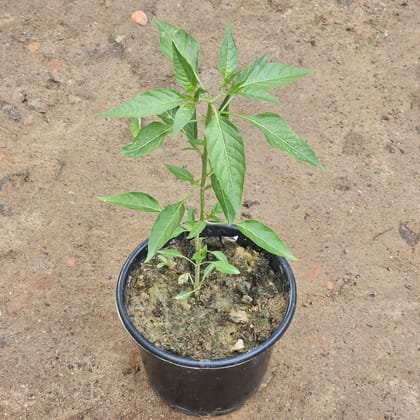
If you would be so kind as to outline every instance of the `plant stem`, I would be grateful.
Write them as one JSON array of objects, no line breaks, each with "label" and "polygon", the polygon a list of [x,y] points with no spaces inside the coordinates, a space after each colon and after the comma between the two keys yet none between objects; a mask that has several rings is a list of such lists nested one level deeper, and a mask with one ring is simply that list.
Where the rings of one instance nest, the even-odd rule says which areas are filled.
[{"label": "plant stem", "polygon": [[202,170],[200,186],[200,221],[206,220],[205,219],[205,202],[206,198],[205,195],[207,180],[207,166],[208,154],[206,145],[206,141],[204,141],[204,145],[201,157],[202,163]]},{"label": "plant stem", "polygon": [[[200,189],[200,221],[205,221],[205,196],[207,181],[207,168],[208,158],[207,141],[204,135],[204,141],[203,148],[201,156],[202,164],[201,178]],[[207,112],[206,117],[205,123],[206,127],[210,121],[212,113],[212,109],[211,104],[208,104]]]},{"label": "plant stem", "polygon": [[[208,156],[207,145],[207,141],[204,135],[204,141],[203,148],[201,156],[202,169],[201,173],[200,192],[200,221],[205,221],[206,217],[206,212],[205,208],[206,200],[205,196],[207,187],[207,176],[208,178],[207,170]],[[200,274],[201,260],[195,261],[195,269],[194,288],[199,288],[200,282]],[[199,255],[201,248],[201,240],[198,234],[195,238],[195,247],[196,255]],[[212,109],[211,104],[208,104],[205,125],[209,123],[212,113]]]},{"label": "plant stem", "polygon": [[221,113],[227,109],[228,109],[230,102],[233,100],[234,96],[235,95],[227,95],[224,99],[222,103],[219,108],[219,112]]},{"label": "plant stem", "polygon": [[[201,260],[199,259],[200,260],[196,260],[194,266],[195,270],[194,277],[194,290],[198,290],[200,282],[200,276]],[[199,251],[201,247],[201,243],[199,235],[198,234],[195,238],[195,247],[196,253],[199,252]]]}]

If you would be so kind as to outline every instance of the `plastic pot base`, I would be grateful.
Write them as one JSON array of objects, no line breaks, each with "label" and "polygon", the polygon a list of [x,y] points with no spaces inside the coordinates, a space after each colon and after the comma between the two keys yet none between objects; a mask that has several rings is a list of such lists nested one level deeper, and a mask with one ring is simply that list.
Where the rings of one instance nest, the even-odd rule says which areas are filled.
[{"label": "plastic pot base", "polygon": [[142,359],[150,384],[154,391],[174,409],[192,415],[221,415],[239,408],[249,398],[258,391],[261,384],[268,365],[271,353],[270,349],[250,360],[239,364],[220,368],[210,368],[204,369],[187,367],[162,360],[142,349]]}]

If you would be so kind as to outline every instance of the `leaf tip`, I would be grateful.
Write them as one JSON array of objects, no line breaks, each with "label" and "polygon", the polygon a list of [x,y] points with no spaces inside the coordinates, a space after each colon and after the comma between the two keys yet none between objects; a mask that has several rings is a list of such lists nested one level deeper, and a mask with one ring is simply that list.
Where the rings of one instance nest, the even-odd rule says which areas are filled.
[{"label": "leaf tip", "polygon": [[122,147],[120,151],[120,155],[124,157],[131,158],[137,157],[135,155],[134,157],[131,151],[126,149],[128,147],[126,146],[131,146],[129,145]]},{"label": "leaf tip", "polygon": [[309,163],[313,166],[319,169],[323,172],[327,172],[327,170],[317,158],[315,155],[315,158],[310,162]]},{"label": "leaf tip", "polygon": [[313,69],[302,69],[302,75],[303,77],[309,75],[313,74],[315,70]]},{"label": "leaf tip", "polygon": [[329,171],[319,162],[317,163],[319,163],[318,167],[321,171],[325,173]]}]

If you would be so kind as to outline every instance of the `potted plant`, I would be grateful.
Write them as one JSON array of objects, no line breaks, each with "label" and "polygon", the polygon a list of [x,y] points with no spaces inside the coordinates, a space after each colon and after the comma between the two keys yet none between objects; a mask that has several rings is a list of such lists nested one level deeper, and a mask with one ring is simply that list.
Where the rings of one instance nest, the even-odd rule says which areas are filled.
[{"label": "potted plant", "polygon": [[[252,115],[238,114],[230,108],[237,96],[278,103],[269,91],[307,75],[310,71],[268,61],[268,54],[260,57],[243,70],[237,71],[238,57],[236,45],[228,23],[219,53],[220,91],[212,97],[200,77],[198,62],[200,45],[190,34],[170,24],[154,18],[160,34],[160,48],[163,55],[172,61],[178,89],[159,88],[147,91],[102,115],[108,117],[129,117],[132,142],[122,149],[122,155],[131,158],[143,156],[161,147],[171,137],[182,135],[186,151],[195,153],[202,167],[198,176],[183,167],[166,164],[168,171],[177,179],[190,185],[190,192],[176,201],[162,206],[150,193],[130,192],[97,198],[105,202],[131,209],[158,213],[148,239],[135,249],[122,268],[117,287],[117,306],[120,317],[129,334],[140,346],[145,369],[153,389],[174,408],[198,415],[213,415],[227,412],[239,406],[258,389],[267,366],[273,344],[282,336],[292,319],[296,302],[296,287],[293,274],[286,259],[296,259],[273,230],[261,222],[253,219],[240,220],[246,165],[244,145],[240,131],[232,120],[241,119],[260,129],[270,145],[306,163],[322,168],[313,151],[286,123],[279,115],[269,112]],[[198,201],[197,210],[191,204],[196,196]],[[207,206],[211,196],[213,206]]]}]

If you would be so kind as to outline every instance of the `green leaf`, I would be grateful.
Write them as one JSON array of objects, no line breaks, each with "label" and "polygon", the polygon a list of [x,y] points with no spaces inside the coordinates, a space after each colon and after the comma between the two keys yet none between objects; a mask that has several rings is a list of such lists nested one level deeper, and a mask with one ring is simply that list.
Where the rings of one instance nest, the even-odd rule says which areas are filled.
[{"label": "green leaf", "polygon": [[166,266],[168,262],[168,260],[163,256],[162,255],[158,255],[158,258],[161,262],[156,265],[156,268],[160,269]]},{"label": "green leaf", "polygon": [[166,258],[168,259],[179,258],[185,258],[183,254],[182,254],[178,251],[174,249],[162,249],[157,252],[162,255]]},{"label": "green leaf", "polygon": [[217,270],[221,272],[226,274],[235,275],[240,274],[240,271],[234,266],[226,262],[218,261],[211,262]]},{"label": "green leaf", "polygon": [[[192,259],[194,261],[197,263],[199,263],[205,259],[207,255],[207,252],[208,248],[206,244],[205,246],[201,248],[193,254]],[[200,241],[200,245],[201,247],[201,243]]]},{"label": "green leaf", "polygon": [[213,174],[211,177],[212,188],[228,223],[229,224],[233,223],[235,216],[235,210],[229,198],[224,191],[220,185],[219,181],[218,181],[216,176]]},{"label": "green leaf", "polygon": [[166,124],[159,122],[152,122],[146,126],[141,129],[136,137],[131,144],[124,146],[121,150],[121,154],[124,156],[133,158],[143,156],[152,152],[157,149],[161,147],[165,138],[169,133],[171,131],[172,127]]},{"label": "green leaf", "polygon": [[225,83],[231,75],[235,70],[237,66],[238,62],[238,53],[235,41],[233,37],[229,23],[227,21],[226,28],[224,37],[219,53],[219,67]]},{"label": "green leaf", "polygon": [[224,253],[220,251],[209,251],[211,254],[215,256],[217,260],[223,262],[228,263],[228,260]]},{"label": "green leaf", "polygon": [[123,103],[117,107],[109,111],[100,114],[105,117],[126,117],[139,118],[161,114],[180,105],[183,100],[183,96],[177,91],[168,89],[153,89],[145,92]]},{"label": "green leaf", "polygon": [[187,211],[187,222],[193,224],[195,220],[195,211],[193,207],[189,207]]},{"label": "green leaf", "polygon": [[[219,202],[217,202],[212,208],[207,216],[207,220],[211,222],[214,222],[219,223],[222,221],[219,217],[218,215],[223,213],[223,210]],[[213,189],[215,188],[212,185]]]},{"label": "green leaf", "polygon": [[185,229],[180,225],[178,226],[177,226],[175,230],[172,234],[170,239],[175,238],[179,236],[185,232]]},{"label": "green leaf", "polygon": [[192,291],[183,291],[181,292],[177,295],[175,297],[176,300],[184,300],[191,296],[194,292],[195,294],[195,290],[190,290]]},{"label": "green leaf", "polygon": [[242,74],[241,78],[235,79],[235,80],[230,92],[235,93],[249,92],[249,90],[255,90],[259,91],[264,90],[268,90],[287,85],[300,78],[311,73],[311,71],[294,67],[279,63],[260,62],[247,72]]},{"label": "green leaf", "polygon": [[153,225],[149,237],[147,258],[146,258],[145,262],[150,261],[153,256],[172,238],[181,221],[185,211],[185,208],[183,202],[179,202],[179,203],[168,205],[161,211]]},{"label": "green leaf", "polygon": [[287,124],[282,117],[273,113],[265,113],[254,116],[239,115],[243,118],[251,123],[258,128],[262,130],[266,139],[270,145],[294,157],[298,160],[302,161],[319,168],[323,169],[322,165],[318,160],[315,154],[307,143],[306,143],[296,134],[292,130]]},{"label": "green leaf", "polygon": [[[183,131],[187,137],[190,142],[197,140],[198,132],[197,122],[195,121],[187,124],[183,129]],[[191,120],[196,120],[196,111],[194,111]]]},{"label": "green leaf", "polygon": [[215,268],[214,264],[213,263],[209,263],[211,264],[208,264],[203,273],[202,281],[204,281],[211,273]]},{"label": "green leaf", "polygon": [[233,85],[240,86],[240,84],[246,80],[253,71],[258,68],[263,64],[266,63],[269,57],[269,53],[267,53],[262,56],[258,58],[247,67],[239,72],[235,77],[234,80]]},{"label": "green leaf", "polygon": [[159,114],[159,118],[161,118],[164,123],[172,125],[173,124],[175,115],[179,108],[179,106],[167,111],[166,111],[161,114]]},{"label": "green leaf", "polygon": [[96,198],[102,201],[115,205],[124,207],[130,209],[134,210],[138,210],[148,212],[160,212],[161,208],[157,200],[148,194],[141,192],[129,192],[103,197],[101,196]]},{"label": "green leaf", "polygon": [[211,209],[210,214],[215,215],[223,213],[223,209],[221,207],[220,203],[216,203]]},{"label": "green leaf", "polygon": [[272,229],[257,220],[246,220],[236,224],[240,231],[240,232],[251,240],[257,245],[263,249],[275,255],[282,256],[290,260],[297,260],[284,243]]},{"label": "green leaf", "polygon": [[[229,120],[221,116],[216,112],[205,129],[205,134],[207,141],[209,159],[220,188],[233,207],[236,215],[240,214],[246,166],[244,146],[240,132]],[[219,200],[219,201],[223,208],[223,203]]]},{"label": "green leaf", "polygon": [[278,104],[280,104],[280,101],[275,97],[266,91],[249,88],[244,90],[243,90],[239,93],[243,96],[248,97],[248,98],[262,101],[266,101]]},{"label": "green leaf", "polygon": [[180,106],[176,112],[173,123],[172,135],[175,136],[194,118],[195,112],[195,108],[193,104],[186,103]]},{"label": "green leaf", "polygon": [[172,61],[173,59],[173,50],[172,43],[175,45],[179,52],[190,65],[194,72],[197,74],[198,68],[198,60],[200,49],[199,43],[189,34],[185,31],[174,26],[166,22],[160,20],[154,17],[153,20],[157,26],[160,33],[160,47],[163,55]]},{"label": "green leaf", "polygon": [[198,78],[190,64],[187,61],[181,54],[178,49],[174,43],[172,43],[173,49],[173,61],[174,67],[175,77],[179,85],[185,89],[190,92],[194,91],[195,87],[196,87],[198,82]]},{"label": "green leaf", "polygon": [[133,139],[137,136],[141,128],[141,119],[139,118],[130,118],[129,128]]},{"label": "green leaf", "polygon": [[232,95],[227,95],[224,99],[219,108],[219,112],[224,116],[229,113],[230,106],[230,102],[232,99]]},{"label": "green leaf", "polygon": [[193,139],[188,141],[190,142],[189,143],[193,146],[204,146],[204,144],[205,144],[203,140],[197,139]]},{"label": "green leaf", "polygon": [[[188,139],[191,144],[195,141],[197,140],[198,131],[197,128],[197,124],[195,121],[190,123],[189,123],[181,130],[184,132]],[[176,112],[177,112],[179,108],[175,108],[175,109],[170,110],[161,114],[159,116],[165,123],[169,124],[173,124],[175,119]],[[191,119],[196,120],[196,112],[195,109]]]},{"label": "green leaf", "polygon": [[194,178],[192,174],[186,169],[181,167],[173,166],[174,165],[165,164],[165,167],[179,180],[187,182],[192,184],[196,184],[197,183]]},{"label": "green leaf", "polygon": [[187,235],[187,239],[191,239],[195,237],[201,233],[205,228],[206,227],[206,223],[207,222],[199,220],[201,221],[193,222],[193,224],[191,230],[188,236]]}]

